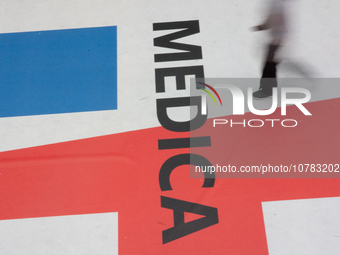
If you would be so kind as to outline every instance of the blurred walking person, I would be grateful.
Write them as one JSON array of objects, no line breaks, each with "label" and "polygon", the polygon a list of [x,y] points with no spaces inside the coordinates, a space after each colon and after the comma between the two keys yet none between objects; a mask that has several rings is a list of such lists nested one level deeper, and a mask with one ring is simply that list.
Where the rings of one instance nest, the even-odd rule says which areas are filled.
[{"label": "blurred walking person", "polygon": [[253,97],[256,99],[260,99],[267,98],[272,96],[272,89],[277,86],[276,71],[276,67],[278,63],[276,56],[277,51],[283,43],[286,35],[287,35],[287,30],[286,3],[287,0],[270,0],[269,5],[268,13],[265,21],[261,24],[252,28],[256,31],[268,30],[270,34],[270,41],[267,47],[267,52],[264,64],[259,90],[253,93]]}]

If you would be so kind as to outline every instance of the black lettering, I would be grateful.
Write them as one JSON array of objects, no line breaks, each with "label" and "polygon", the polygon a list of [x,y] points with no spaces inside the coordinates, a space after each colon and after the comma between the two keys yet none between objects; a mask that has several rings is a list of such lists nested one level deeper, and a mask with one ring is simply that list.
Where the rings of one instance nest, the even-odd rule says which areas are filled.
[{"label": "black lettering", "polygon": [[153,23],[153,31],[163,30],[178,29],[183,29],[177,32],[166,35],[160,37],[154,38],[154,46],[158,46],[161,47],[181,50],[186,52],[173,53],[155,54],[155,62],[175,61],[182,60],[202,59],[202,51],[200,46],[171,42],[177,39],[195,34],[200,32],[199,27],[199,20],[194,20],[192,21],[169,22],[163,23]]},{"label": "black lettering", "polygon": [[155,70],[156,84],[156,93],[165,92],[165,85],[164,78],[167,77],[175,76],[176,78],[176,90],[185,90],[185,75],[195,75],[196,78],[204,78],[204,71],[203,66],[191,66],[187,67],[181,67],[169,68],[157,69]]},{"label": "black lettering", "polygon": [[[195,97],[189,97],[173,98],[157,99],[157,116],[160,123],[163,127],[171,131],[178,132],[186,132],[194,130],[200,128],[205,122],[207,118],[207,115],[201,115],[201,99],[200,95]],[[167,108],[172,107],[194,106],[197,105],[197,115],[192,120],[181,122],[174,121],[170,119],[167,113]]]},{"label": "black lettering", "polygon": [[[203,229],[211,226],[218,223],[218,215],[217,208],[215,208],[199,204],[171,198],[167,197],[161,196],[161,207],[171,209],[173,210],[174,223],[174,227],[167,229],[162,232],[163,238],[163,244],[170,242]],[[184,212],[188,212],[205,216],[205,217],[185,223],[184,220]]]},{"label": "black lettering", "polygon": [[[209,160],[208,161],[205,157],[195,154],[180,154],[172,157],[165,161],[160,170],[159,175],[159,184],[162,191],[167,191],[172,189],[170,182],[170,176],[173,170],[179,166],[184,165],[207,166],[212,166],[212,165]],[[211,173],[207,172],[203,174],[205,178],[202,188],[209,188],[214,187],[215,179],[215,173]]]},{"label": "black lettering", "polygon": [[210,136],[206,136],[204,137],[198,137],[184,138],[166,139],[162,139],[158,141],[158,146],[159,150],[172,149],[188,148],[199,147],[204,147],[211,146],[211,141]]}]

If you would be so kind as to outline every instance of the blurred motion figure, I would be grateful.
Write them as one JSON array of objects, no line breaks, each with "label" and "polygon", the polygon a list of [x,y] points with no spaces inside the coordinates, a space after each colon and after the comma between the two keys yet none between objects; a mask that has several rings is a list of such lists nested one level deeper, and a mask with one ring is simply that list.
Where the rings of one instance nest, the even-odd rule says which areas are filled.
[{"label": "blurred motion figure", "polygon": [[270,0],[269,5],[267,17],[263,23],[252,28],[256,31],[268,30],[270,34],[270,40],[269,44],[267,48],[267,53],[261,78],[259,90],[253,93],[253,97],[256,99],[261,99],[266,98],[272,96],[272,88],[277,87],[276,72],[276,68],[278,61],[275,57],[276,53],[284,41],[285,37],[287,33],[286,10],[285,6],[287,0]]}]

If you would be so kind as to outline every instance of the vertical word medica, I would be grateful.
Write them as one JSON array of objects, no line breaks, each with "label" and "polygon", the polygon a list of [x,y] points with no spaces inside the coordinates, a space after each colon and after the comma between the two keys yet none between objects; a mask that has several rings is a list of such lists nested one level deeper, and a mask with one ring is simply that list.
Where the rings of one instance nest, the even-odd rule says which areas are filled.
[{"label": "vertical word medica", "polygon": [[[176,90],[187,95],[190,89],[188,84],[185,81],[186,76],[190,75],[196,78],[204,78],[204,69],[202,65],[193,65],[200,59],[202,59],[202,50],[200,46],[181,43],[175,40],[196,34],[200,32],[198,20],[187,21],[156,23],[153,24],[153,30],[155,34],[154,43],[154,47],[162,47],[166,53],[158,53],[154,55],[154,60],[158,67],[164,67],[155,69],[155,83],[157,96],[159,95],[156,103],[157,107],[157,116],[161,126],[171,132],[187,132],[187,138],[158,139],[158,151],[183,148],[212,146],[210,136],[194,137],[190,137],[190,131],[200,128],[206,122],[207,116],[201,114],[201,96],[166,97],[169,89],[165,81],[165,77],[173,77],[175,80]],[[170,181],[170,176],[173,170],[182,165],[208,166],[212,164],[203,156],[196,154],[185,153],[172,156],[165,160],[159,171],[159,183],[162,194],[161,197],[161,207],[173,210],[173,217],[174,227],[167,229],[162,232],[162,236],[163,244],[182,238],[193,233],[204,229],[218,223],[218,212],[216,208],[197,203],[199,201],[187,201],[176,199],[166,196],[166,191],[173,190]],[[197,113],[194,118],[190,118],[186,121],[176,121],[170,118],[168,114],[168,109],[179,107],[189,107],[191,106],[197,107]],[[215,174],[205,173],[204,180],[202,188],[213,188],[215,183]],[[185,222],[184,217],[185,212],[206,216],[190,222]],[[189,62],[189,66],[183,66],[183,61]],[[181,62],[181,65],[176,64]]]}]

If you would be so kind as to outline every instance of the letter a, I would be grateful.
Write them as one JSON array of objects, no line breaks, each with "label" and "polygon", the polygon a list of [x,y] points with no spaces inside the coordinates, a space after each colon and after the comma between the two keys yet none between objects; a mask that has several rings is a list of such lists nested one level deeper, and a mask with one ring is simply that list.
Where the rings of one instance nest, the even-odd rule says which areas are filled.
[{"label": "letter a", "polygon": [[[211,226],[218,223],[218,217],[217,208],[206,206],[199,204],[175,199],[161,196],[161,206],[164,208],[172,209],[174,217],[174,227],[163,231],[163,244],[170,242],[203,229]],[[184,220],[184,212],[188,212],[205,216],[205,217],[185,223]]]}]

